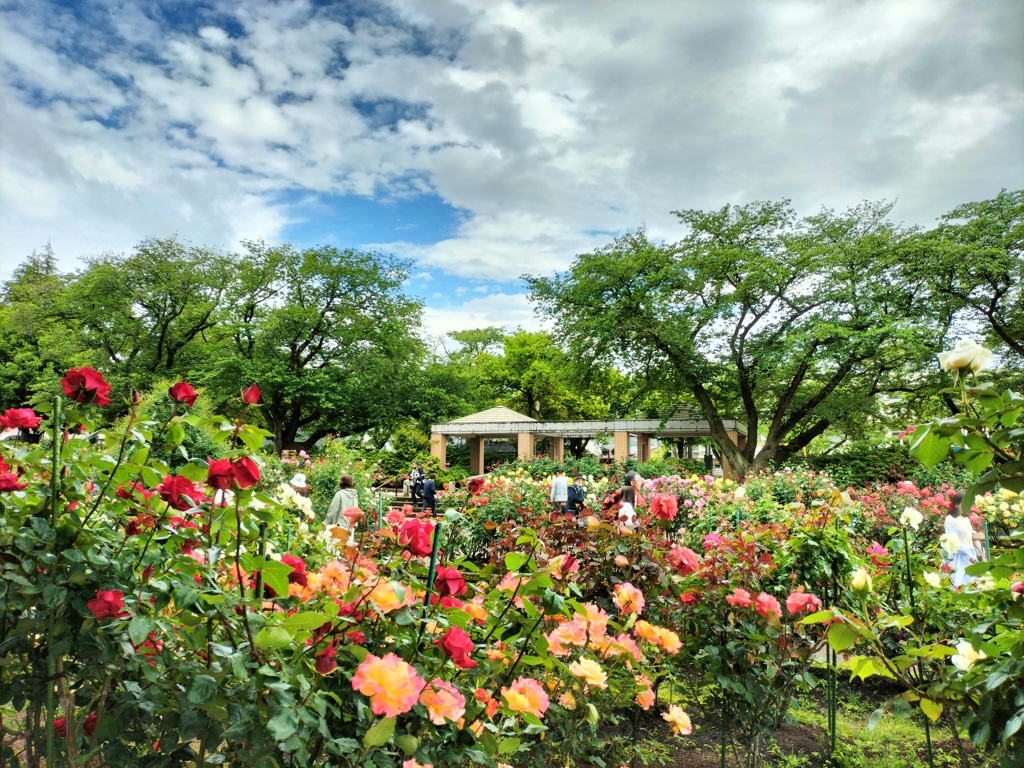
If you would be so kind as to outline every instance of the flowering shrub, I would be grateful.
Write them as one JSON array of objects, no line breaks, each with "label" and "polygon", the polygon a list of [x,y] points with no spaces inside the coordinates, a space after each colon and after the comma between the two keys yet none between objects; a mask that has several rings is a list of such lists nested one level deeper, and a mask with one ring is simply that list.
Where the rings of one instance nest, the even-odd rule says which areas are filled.
[{"label": "flowering shrub", "polygon": [[[679,643],[670,630],[637,622],[644,597],[624,589],[621,613],[576,600],[564,579],[566,559],[535,557],[542,544],[526,531],[497,566],[480,567],[438,551],[441,529],[436,522],[394,512],[379,533],[362,530],[355,547],[345,539],[324,540],[319,564],[287,552],[289,524],[305,506],[274,481],[264,494],[265,469],[253,455],[267,433],[238,420],[187,415],[195,390],[172,387],[175,408],[164,422],[151,421],[133,402],[124,433],[94,429],[93,410],[116,396],[92,369],[69,374],[65,389],[78,401],[69,408],[10,415],[45,438],[16,444],[2,455],[6,489],[0,492],[0,642],[4,646],[0,707],[16,713],[0,747],[4,764],[26,766],[69,764],[98,755],[109,765],[160,764],[425,765],[446,766],[532,760],[553,750],[560,760],[600,752],[622,761],[635,753],[636,744],[608,735],[601,727],[632,707],[653,706],[652,676]],[[151,456],[151,444],[179,445],[187,428],[212,428],[225,449],[217,459],[195,456],[176,474]],[[242,400],[247,408],[258,408],[258,389],[250,386]],[[69,439],[69,425],[80,425],[93,440]],[[684,713],[673,712],[675,728],[683,733]],[[559,736],[541,744],[548,730]]]},{"label": "flowering shrub", "polygon": [[975,503],[981,515],[996,529],[1007,533],[1014,530],[1024,529],[1024,496],[1007,488],[1002,488],[994,493],[990,492],[976,498]]}]

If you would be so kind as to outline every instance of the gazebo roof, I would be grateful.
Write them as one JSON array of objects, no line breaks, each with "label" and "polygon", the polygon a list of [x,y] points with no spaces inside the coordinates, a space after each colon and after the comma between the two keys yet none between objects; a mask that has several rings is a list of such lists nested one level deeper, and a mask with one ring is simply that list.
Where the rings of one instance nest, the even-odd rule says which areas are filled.
[{"label": "gazebo roof", "polygon": [[454,420],[450,424],[484,424],[507,423],[536,423],[536,420],[505,407],[498,406]]}]

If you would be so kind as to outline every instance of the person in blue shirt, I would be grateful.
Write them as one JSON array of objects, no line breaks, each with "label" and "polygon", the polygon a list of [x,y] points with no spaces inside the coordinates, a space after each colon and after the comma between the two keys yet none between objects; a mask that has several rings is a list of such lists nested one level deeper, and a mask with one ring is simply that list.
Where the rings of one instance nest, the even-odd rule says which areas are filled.
[{"label": "person in blue shirt", "polygon": [[565,511],[571,515],[577,515],[581,513],[583,509],[585,497],[585,490],[582,484],[582,476],[576,475],[573,480],[573,484],[569,486],[566,506]]},{"label": "person in blue shirt", "polygon": [[432,516],[436,516],[436,489],[435,476],[432,472],[423,483],[421,492],[423,500],[421,509],[421,513],[426,511],[429,507]]}]

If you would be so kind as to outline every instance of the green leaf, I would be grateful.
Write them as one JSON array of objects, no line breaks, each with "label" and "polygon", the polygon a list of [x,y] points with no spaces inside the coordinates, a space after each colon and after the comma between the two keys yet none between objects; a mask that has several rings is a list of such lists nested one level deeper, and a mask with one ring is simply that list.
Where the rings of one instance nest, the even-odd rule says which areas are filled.
[{"label": "green leaf", "polygon": [[217,690],[218,686],[216,679],[208,675],[202,674],[195,677],[189,687],[187,695],[187,699],[190,703],[197,704],[204,704],[211,698]]},{"label": "green leaf", "polygon": [[949,453],[950,439],[938,436],[932,427],[924,430],[910,448],[910,453],[928,467],[933,467],[945,459]]},{"label": "green leaf", "polygon": [[858,633],[852,628],[845,624],[833,624],[828,631],[828,640],[829,644],[835,651],[839,652],[844,651],[852,646],[858,638]]},{"label": "green leaf", "polygon": [[131,620],[128,627],[128,633],[132,642],[137,646],[146,640],[153,629],[153,623],[148,619],[141,616],[134,616]]},{"label": "green leaf", "polygon": [[298,719],[295,710],[290,708],[282,708],[278,713],[267,722],[268,729],[275,740],[280,741],[286,740],[296,732],[298,725]]},{"label": "green leaf", "polygon": [[396,737],[396,744],[402,751],[406,757],[412,757],[415,753],[419,746],[419,739],[410,734],[404,734]]},{"label": "green leaf", "polygon": [[297,613],[289,616],[282,622],[282,626],[292,630],[311,630],[316,629],[328,622],[330,618],[322,614],[311,612],[306,612],[302,613]]},{"label": "green leaf", "polygon": [[867,727],[868,731],[874,730],[884,713],[883,709],[879,708],[873,711],[867,722]]},{"label": "green leaf", "polygon": [[284,563],[272,560],[269,560],[262,564],[263,577],[264,583],[272,589],[279,596],[283,597],[288,595],[288,577],[293,571],[292,567]]},{"label": "green leaf", "polygon": [[510,552],[505,555],[504,561],[506,569],[511,572],[517,571],[527,562],[527,557],[520,553],[514,552]]},{"label": "green leaf", "polygon": [[396,718],[385,718],[375,723],[365,734],[363,740],[364,747],[369,748],[383,746],[390,738],[395,731]]},{"label": "green leaf", "polygon": [[937,722],[944,709],[943,705],[927,699],[921,699],[920,704],[922,710],[927,717],[933,722]]},{"label": "green leaf", "polygon": [[292,645],[293,639],[293,634],[287,629],[281,626],[269,628],[265,628],[259,631],[254,638],[255,645],[262,650],[270,648],[286,648]]},{"label": "green leaf", "polygon": [[809,624],[822,623],[830,620],[834,618],[834,613],[831,609],[827,609],[810,614],[800,621],[799,624]]},{"label": "green leaf", "polygon": [[510,755],[517,751],[520,745],[521,741],[519,738],[509,737],[511,738],[505,738],[500,741],[498,745],[498,753],[504,755]]}]

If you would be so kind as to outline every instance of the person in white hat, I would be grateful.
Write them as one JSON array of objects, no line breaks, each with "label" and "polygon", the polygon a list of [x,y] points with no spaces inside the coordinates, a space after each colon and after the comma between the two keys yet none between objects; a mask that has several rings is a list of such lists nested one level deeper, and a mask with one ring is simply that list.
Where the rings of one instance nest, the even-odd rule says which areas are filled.
[{"label": "person in white hat", "polygon": [[304,473],[296,473],[289,483],[294,490],[300,495],[307,498],[312,488],[308,485],[306,477]]}]

